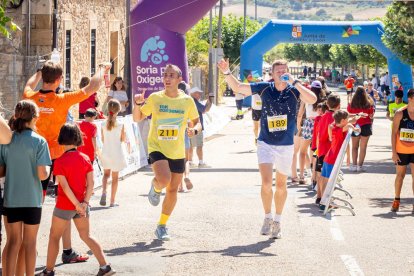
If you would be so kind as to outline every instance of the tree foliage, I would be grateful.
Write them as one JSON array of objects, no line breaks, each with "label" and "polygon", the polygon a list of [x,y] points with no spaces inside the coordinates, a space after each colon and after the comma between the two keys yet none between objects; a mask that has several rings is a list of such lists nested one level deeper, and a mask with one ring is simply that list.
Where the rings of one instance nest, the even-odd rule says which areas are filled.
[{"label": "tree foliage", "polygon": [[414,2],[410,1],[394,1],[389,7],[386,14],[385,19],[385,32],[383,38],[383,42],[394,52],[403,60],[410,64],[414,64]]},{"label": "tree foliage", "polygon": [[6,37],[6,38],[10,38],[11,37],[11,33],[19,29],[20,31],[20,29],[12,20],[6,13],[7,6],[11,4],[14,4],[18,2],[17,0],[0,0],[0,35],[2,35]]},{"label": "tree foliage", "polygon": [[[240,47],[244,40],[244,21],[243,17],[237,17],[233,15],[223,16],[222,25],[222,43],[221,47],[223,48],[224,54],[229,59],[231,63],[236,61],[240,55]],[[194,26],[191,31],[194,33],[195,37],[208,43],[209,41],[209,18],[204,18]],[[246,39],[247,39],[259,30],[263,26],[256,21],[246,18]],[[218,26],[218,17],[213,17],[213,47],[217,47],[217,37],[216,37]],[[197,41],[187,41],[187,49],[193,49],[191,43],[202,43]]]}]

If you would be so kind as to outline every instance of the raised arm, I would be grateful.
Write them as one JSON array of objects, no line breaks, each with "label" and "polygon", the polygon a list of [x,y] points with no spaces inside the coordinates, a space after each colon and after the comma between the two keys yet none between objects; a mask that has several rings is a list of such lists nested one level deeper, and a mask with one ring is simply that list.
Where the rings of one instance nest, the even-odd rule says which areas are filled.
[{"label": "raised arm", "polygon": [[221,72],[225,75],[225,80],[232,90],[236,93],[236,92],[242,94],[246,96],[248,96],[252,94],[251,88],[249,84],[242,83],[237,80],[231,73],[230,69],[229,68],[229,61],[223,59],[218,63],[218,67]]},{"label": "raised arm", "polygon": [[9,144],[11,140],[12,136],[12,132],[9,127],[7,123],[1,115],[0,118],[0,144]]},{"label": "raised arm", "polygon": [[97,71],[93,77],[91,79],[90,83],[84,88],[83,88],[86,94],[89,96],[93,94],[98,91],[101,85],[102,80],[104,75],[108,73],[112,66],[112,64],[110,63],[102,63],[104,64],[100,64]]},{"label": "raised arm", "polygon": [[41,79],[42,79],[42,74],[40,70],[30,77],[26,83],[24,90],[25,92],[27,89],[31,89],[34,90],[38,84]]},{"label": "raised arm", "polygon": [[134,106],[132,114],[133,116],[133,120],[134,122],[138,122],[142,121],[146,117],[141,111],[141,107],[144,103],[145,99],[144,98],[144,93],[140,94],[136,94],[134,98]]}]

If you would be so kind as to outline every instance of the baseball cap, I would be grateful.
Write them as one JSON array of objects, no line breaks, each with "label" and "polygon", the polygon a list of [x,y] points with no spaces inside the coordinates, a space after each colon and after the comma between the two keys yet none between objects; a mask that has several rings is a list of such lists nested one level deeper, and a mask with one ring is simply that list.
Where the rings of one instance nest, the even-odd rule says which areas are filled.
[{"label": "baseball cap", "polygon": [[198,92],[202,93],[203,92],[200,88],[196,87],[194,87],[189,90],[189,94],[193,94],[192,93]]},{"label": "baseball cap", "polygon": [[320,81],[315,80],[315,81],[312,82],[311,87],[316,88],[322,88],[322,85]]}]

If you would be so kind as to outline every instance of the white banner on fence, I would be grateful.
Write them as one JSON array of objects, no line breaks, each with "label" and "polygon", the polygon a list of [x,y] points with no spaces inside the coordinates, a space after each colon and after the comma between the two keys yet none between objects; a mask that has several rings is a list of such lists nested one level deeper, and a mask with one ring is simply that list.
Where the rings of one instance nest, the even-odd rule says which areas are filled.
[{"label": "white banner on fence", "polygon": [[208,113],[203,114],[204,128],[203,135],[204,133],[204,138],[206,138],[215,134],[224,128],[231,120],[231,118],[215,105],[212,105],[212,106]]}]

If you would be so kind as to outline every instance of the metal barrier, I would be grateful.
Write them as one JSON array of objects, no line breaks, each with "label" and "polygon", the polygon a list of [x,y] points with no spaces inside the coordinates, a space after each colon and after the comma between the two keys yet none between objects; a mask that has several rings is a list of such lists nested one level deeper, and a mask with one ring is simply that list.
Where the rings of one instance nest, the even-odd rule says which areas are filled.
[{"label": "metal barrier", "polygon": [[[320,203],[326,205],[323,214],[325,215],[333,209],[337,208],[340,209],[344,209],[349,211],[355,216],[354,208],[352,204],[346,200],[333,195],[335,191],[339,191],[343,193],[352,200],[352,197],[350,193],[344,189],[341,183],[344,179],[344,175],[341,169],[346,152],[347,147],[351,139],[352,129],[349,129],[336,160],[331,174],[327,184],[323,195]],[[337,202],[342,203],[341,205]]]}]

